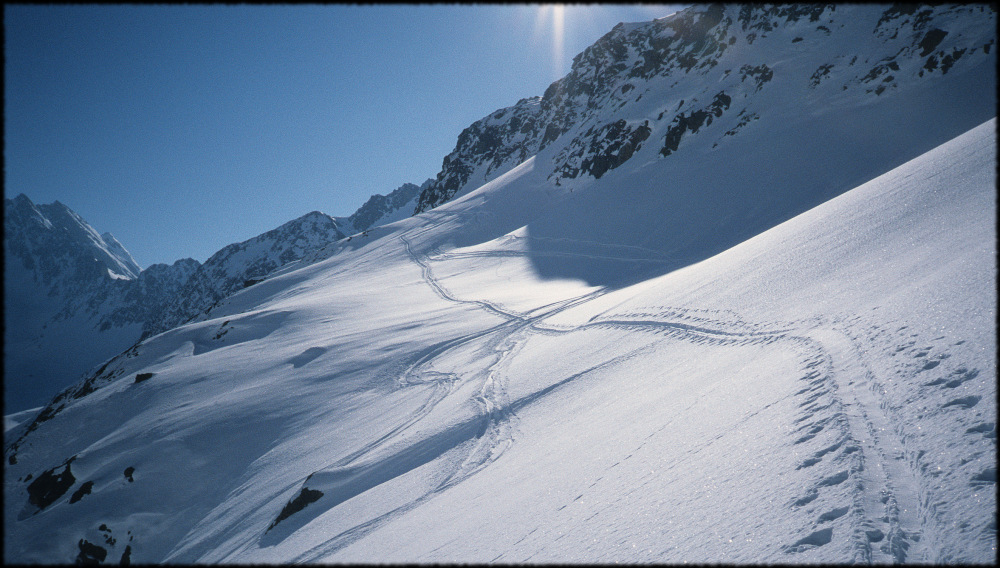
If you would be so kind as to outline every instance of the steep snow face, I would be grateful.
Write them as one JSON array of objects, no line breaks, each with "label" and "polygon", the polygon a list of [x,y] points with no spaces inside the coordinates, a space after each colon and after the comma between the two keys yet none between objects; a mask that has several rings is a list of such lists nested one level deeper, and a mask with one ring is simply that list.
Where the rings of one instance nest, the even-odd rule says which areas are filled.
[{"label": "steep snow face", "polygon": [[704,261],[640,282],[607,288],[541,276],[531,258],[588,266],[614,257],[626,267],[662,261],[651,248],[536,236],[565,222],[546,217],[495,238],[484,238],[541,203],[573,204],[599,189],[637,192],[639,187],[599,185],[573,193],[556,193],[530,161],[436,211],[372,230],[367,237],[326,246],[327,259],[293,265],[219,302],[210,315],[141,342],[65,393],[30,423],[11,430],[5,453],[5,561],[130,560],[134,562],[547,562],[990,562],[996,554],[995,119],[956,139]]},{"label": "steep snow face", "polygon": [[[583,178],[598,179],[622,165],[661,160],[677,161],[678,153],[690,155],[705,152],[757,131],[797,123],[814,115],[837,114],[881,103],[888,105],[926,89],[944,76],[972,72],[990,78],[995,62],[995,8],[987,5],[839,5],[767,6],[714,5],[694,7],[653,22],[618,26],[574,59],[570,74],[551,85],[541,97],[526,99],[489,115],[463,131],[432,186],[422,192],[415,212],[424,212],[485,183],[547,148],[554,150],[535,166],[556,183],[565,184]],[[939,131],[938,144],[991,117],[996,102],[977,96],[956,102],[956,107],[974,106],[975,120],[955,129],[948,129],[950,109],[938,109],[925,128]],[[891,131],[899,126],[891,117],[878,118],[867,128]],[[910,150],[897,164],[930,149],[933,145]],[[823,130],[812,129],[818,139]]]}]

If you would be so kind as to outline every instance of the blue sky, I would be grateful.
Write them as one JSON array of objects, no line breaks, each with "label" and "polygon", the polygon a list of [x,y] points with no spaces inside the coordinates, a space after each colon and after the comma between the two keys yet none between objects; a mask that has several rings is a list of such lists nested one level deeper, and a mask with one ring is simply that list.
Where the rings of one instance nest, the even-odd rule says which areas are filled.
[{"label": "blue sky", "polygon": [[337,217],[351,214],[373,193],[387,193],[405,182],[420,183],[436,175],[462,129],[495,110],[542,93],[550,83],[569,72],[572,57],[621,22],[646,21],[675,12],[677,5],[572,5],[558,10],[549,5],[335,5],[5,6],[5,198],[24,193],[36,203],[63,202],[101,232],[111,231],[143,266],[190,257],[202,261],[223,246],[252,237],[315,209]]}]

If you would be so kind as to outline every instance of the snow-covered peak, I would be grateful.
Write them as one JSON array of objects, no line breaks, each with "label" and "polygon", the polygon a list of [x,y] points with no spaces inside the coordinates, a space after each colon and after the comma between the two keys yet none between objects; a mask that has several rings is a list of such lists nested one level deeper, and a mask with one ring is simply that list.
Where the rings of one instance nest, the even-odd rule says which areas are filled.
[{"label": "snow-covered peak", "polygon": [[141,270],[130,254],[120,242],[109,232],[105,232],[100,236],[107,248],[108,252],[137,271],[135,274],[136,276]]},{"label": "snow-covered peak", "polygon": [[830,107],[863,106],[920,89],[948,74],[989,67],[995,60],[995,5],[752,5],[715,4],[694,6],[652,22],[620,24],[574,58],[570,73],[548,86],[541,99],[527,99],[493,113],[462,131],[454,151],[446,157],[433,186],[422,192],[416,212],[423,212],[494,179],[545,149],[550,151],[537,165],[553,180],[569,186],[598,178],[638,156],[641,163],[668,158],[695,137],[711,137],[717,146],[771,121],[777,125],[802,114],[819,113]]},{"label": "snow-covered peak", "polygon": [[416,199],[422,191],[433,183],[433,179],[429,179],[420,185],[406,183],[386,195],[376,194],[372,196],[353,214],[348,219],[354,232],[361,232],[373,227],[411,216],[415,210]]},{"label": "snow-covered peak", "polygon": [[206,262],[206,266],[220,265],[237,253],[258,248],[272,250],[282,249],[278,261],[288,262],[297,258],[296,252],[285,252],[284,246],[289,245],[301,248],[316,246],[344,237],[333,218],[318,211],[313,211],[283,224],[276,228],[244,241],[227,245],[211,256]]},{"label": "snow-covered peak", "polygon": [[[66,284],[72,287],[76,284],[71,282],[56,283],[57,277],[72,268],[73,279],[86,281],[91,278],[117,278],[134,279],[139,275],[140,268],[127,250],[108,233],[102,236],[77,214],[59,201],[46,205],[36,205],[22,193],[13,200],[5,200],[5,245],[8,251],[20,260],[28,269],[35,269],[35,276],[42,285],[46,286]],[[50,264],[45,258],[64,257],[61,264]]]},{"label": "snow-covered peak", "polygon": [[245,241],[228,245],[214,254],[203,264],[197,267],[187,280],[184,286],[170,301],[168,306],[160,313],[145,322],[144,335],[154,334],[168,329],[195,316],[229,295],[259,282],[276,269],[300,259],[308,253],[345,237],[339,228],[336,219],[319,211],[313,211],[269,231]]},{"label": "snow-covered peak", "polygon": [[13,347],[5,358],[5,402],[13,411],[44,403],[60,388],[145,335],[168,329],[205,309],[226,295],[255,283],[275,269],[323,245],[344,237],[333,218],[315,210],[254,238],[222,248],[203,265],[188,257],[169,264],[155,264],[141,271],[126,249],[111,233],[98,234],[82,217],[60,202],[37,206],[23,194],[5,203],[6,295],[6,345]]},{"label": "snow-covered peak", "polygon": [[4,364],[5,408],[19,410],[44,403],[61,387],[76,379],[92,365],[116,353],[139,337],[137,333],[129,340],[121,335],[130,333],[119,326],[117,337],[101,336],[95,329],[103,312],[100,306],[119,291],[136,283],[141,270],[128,252],[109,232],[101,235],[77,214],[60,202],[37,206],[22,193],[13,200],[5,200],[4,238],[5,258],[5,351]]}]

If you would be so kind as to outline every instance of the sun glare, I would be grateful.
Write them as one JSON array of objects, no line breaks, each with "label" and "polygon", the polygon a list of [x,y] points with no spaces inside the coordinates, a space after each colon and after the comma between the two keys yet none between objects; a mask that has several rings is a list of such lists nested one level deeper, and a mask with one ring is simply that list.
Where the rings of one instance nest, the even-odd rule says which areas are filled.
[{"label": "sun glare", "polygon": [[560,4],[552,6],[552,10],[553,60],[554,69],[556,76],[561,75],[562,71],[564,54],[565,11],[565,6]]},{"label": "sun glare", "polygon": [[535,33],[536,39],[550,34],[552,40],[552,54],[551,54],[553,77],[560,77],[564,72],[563,68],[565,44],[565,20],[566,6],[561,4],[547,4],[539,6],[536,16]]}]

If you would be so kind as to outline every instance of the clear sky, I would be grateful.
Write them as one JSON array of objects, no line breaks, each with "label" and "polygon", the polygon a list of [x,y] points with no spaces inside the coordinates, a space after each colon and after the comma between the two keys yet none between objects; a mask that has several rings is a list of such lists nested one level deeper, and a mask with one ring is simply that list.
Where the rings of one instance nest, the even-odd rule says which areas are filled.
[{"label": "clear sky", "polygon": [[436,175],[462,129],[495,110],[543,93],[548,84],[569,72],[572,58],[620,22],[646,21],[676,12],[678,5],[388,5],[366,6],[328,5],[160,5],[5,6],[5,198],[24,193],[36,203],[63,202],[101,232],[111,231],[142,266],[189,257],[202,261],[227,244],[245,240],[315,209],[334,216],[348,216],[374,193],[385,194],[406,182],[419,183]]}]

